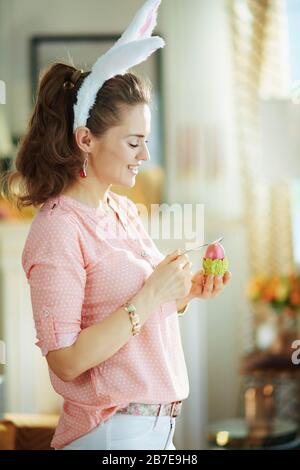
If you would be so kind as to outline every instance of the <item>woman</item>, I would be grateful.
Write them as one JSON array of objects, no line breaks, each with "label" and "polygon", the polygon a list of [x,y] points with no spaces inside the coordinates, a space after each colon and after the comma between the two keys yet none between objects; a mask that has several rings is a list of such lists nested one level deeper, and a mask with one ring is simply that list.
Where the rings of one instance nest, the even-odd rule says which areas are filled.
[{"label": "woman", "polygon": [[139,167],[149,156],[145,138],[149,137],[151,116],[150,107],[151,98],[149,85],[133,73],[117,74],[103,83],[84,125],[74,128],[74,108],[80,87],[91,72],[83,73],[68,65],[59,63],[52,65],[42,77],[35,106],[27,132],[21,143],[16,160],[16,172],[9,177],[10,188],[16,178],[21,178],[24,193],[17,196],[19,206],[31,204],[39,208],[31,226],[22,255],[22,262],[30,287],[32,307],[39,346],[48,363],[51,382],[55,390],[64,400],[60,419],[51,444],[54,449],[175,449],[172,439],[175,431],[175,420],[181,410],[182,401],[189,395],[189,386],[178,322],[178,312],[183,313],[191,299],[215,297],[229,280],[229,272],[220,279],[203,279],[202,271],[192,276],[189,258],[177,251],[164,258],[142,225],[136,206],[129,198],[115,194],[110,189],[112,184],[133,187]]}]

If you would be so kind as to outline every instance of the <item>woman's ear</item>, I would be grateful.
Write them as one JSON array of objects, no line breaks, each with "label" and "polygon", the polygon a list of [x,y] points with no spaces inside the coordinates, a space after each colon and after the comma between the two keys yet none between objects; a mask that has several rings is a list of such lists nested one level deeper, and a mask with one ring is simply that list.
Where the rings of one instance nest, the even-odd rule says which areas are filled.
[{"label": "woman's ear", "polygon": [[93,145],[93,138],[90,131],[87,127],[81,126],[82,127],[78,127],[75,131],[75,139],[78,146],[84,153],[90,152]]}]

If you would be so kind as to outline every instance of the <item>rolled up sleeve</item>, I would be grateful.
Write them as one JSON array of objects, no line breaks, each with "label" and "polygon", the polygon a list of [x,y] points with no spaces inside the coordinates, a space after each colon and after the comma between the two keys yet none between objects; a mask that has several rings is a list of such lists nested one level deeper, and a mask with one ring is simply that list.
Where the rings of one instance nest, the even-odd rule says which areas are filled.
[{"label": "rolled up sleeve", "polygon": [[25,245],[22,256],[22,263],[30,288],[30,294],[37,339],[36,345],[40,347],[44,357],[51,350],[55,350],[70,346],[75,342],[81,331],[81,319],[85,293],[86,275],[79,234],[76,224],[71,217],[53,216],[40,224],[36,223],[33,226]]}]

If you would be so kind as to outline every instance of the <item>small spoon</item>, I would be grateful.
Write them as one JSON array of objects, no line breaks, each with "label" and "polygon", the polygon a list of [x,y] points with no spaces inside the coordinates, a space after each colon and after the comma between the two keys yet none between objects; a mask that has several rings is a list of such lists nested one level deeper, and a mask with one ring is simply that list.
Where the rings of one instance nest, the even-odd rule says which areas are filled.
[{"label": "small spoon", "polygon": [[192,251],[196,251],[202,248],[203,247],[208,246],[208,245],[217,243],[221,242],[224,238],[225,237],[220,237],[220,238],[209,244],[208,243],[206,244],[201,245],[193,249],[186,250],[185,252],[181,253],[181,255],[185,254]]}]

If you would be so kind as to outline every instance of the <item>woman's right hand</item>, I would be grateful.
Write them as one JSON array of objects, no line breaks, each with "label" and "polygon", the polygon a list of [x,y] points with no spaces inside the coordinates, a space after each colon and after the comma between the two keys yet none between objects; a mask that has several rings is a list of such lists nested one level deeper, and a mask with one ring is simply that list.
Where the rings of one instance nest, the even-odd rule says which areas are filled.
[{"label": "woman's right hand", "polygon": [[192,286],[192,279],[191,266],[192,264],[189,259],[188,255],[180,255],[180,249],[178,249],[165,257],[156,267],[152,274],[147,279],[144,285],[145,288],[151,289],[155,299],[159,304],[187,296]]}]

